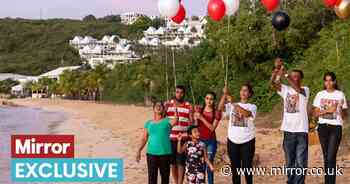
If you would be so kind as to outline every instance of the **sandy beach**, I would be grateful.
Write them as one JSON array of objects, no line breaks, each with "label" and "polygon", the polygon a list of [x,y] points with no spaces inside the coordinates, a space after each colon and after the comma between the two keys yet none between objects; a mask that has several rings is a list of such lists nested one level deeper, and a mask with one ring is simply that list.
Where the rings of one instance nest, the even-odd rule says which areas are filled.
[{"label": "sandy beach", "polygon": [[[16,104],[29,107],[41,108],[45,110],[63,112],[67,115],[66,121],[52,128],[54,133],[59,134],[74,134],[76,145],[76,157],[94,158],[101,157],[124,158],[125,180],[123,183],[134,184],[147,183],[147,169],[144,154],[140,163],[135,163],[135,154],[140,141],[141,132],[144,122],[152,117],[152,108],[128,105],[101,104],[93,102],[79,101],[39,99],[18,99],[10,101]],[[262,167],[283,166],[284,160],[283,151],[281,146],[282,140],[282,135],[278,128],[270,128],[274,122],[278,125],[280,114],[277,114],[278,118],[272,118],[269,116],[262,116],[257,119],[256,158],[255,163],[257,167]],[[322,167],[322,155],[319,144],[309,145],[309,167]],[[285,183],[285,176],[254,176],[255,183],[262,184],[266,183],[275,184]],[[350,165],[350,151],[342,146],[338,156],[338,164],[341,166]],[[220,143],[226,143],[226,121],[222,121],[217,130],[218,139]],[[220,175],[220,166],[216,163],[216,183],[230,183],[231,177]],[[339,184],[350,182],[350,168],[343,168],[344,175],[336,177]],[[323,177],[319,176],[307,176],[306,183],[313,184],[318,184],[323,182]],[[217,155],[217,161],[227,160],[225,145],[220,145],[220,151]]]}]

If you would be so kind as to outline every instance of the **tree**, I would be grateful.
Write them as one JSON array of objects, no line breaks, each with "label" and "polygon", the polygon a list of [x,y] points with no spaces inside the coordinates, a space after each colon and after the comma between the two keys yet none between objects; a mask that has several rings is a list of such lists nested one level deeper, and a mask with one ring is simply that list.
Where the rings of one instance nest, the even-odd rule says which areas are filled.
[{"label": "tree", "polygon": [[137,39],[142,36],[144,29],[145,31],[148,27],[152,26],[152,21],[149,17],[145,16],[141,16],[143,17],[139,17],[133,24],[129,26],[129,32],[133,34],[135,38],[133,39]]},{"label": "tree", "polygon": [[106,17],[101,18],[101,20],[112,23],[120,23],[121,22],[121,18],[120,15],[107,15],[109,16],[104,16]]},{"label": "tree", "polygon": [[83,21],[88,22],[92,22],[97,20],[95,16],[91,14],[86,16],[83,18]]},{"label": "tree", "polygon": [[19,84],[19,82],[17,81],[11,80],[13,79],[5,79],[7,80],[0,81],[0,93],[10,94],[9,93],[11,92],[11,88],[14,86]]},{"label": "tree", "polygon": [[160,26],[165,26],[165,19],[163,18],[158,17],[154,18],[151,22],[151,26],[157,28],[162,27]]}]

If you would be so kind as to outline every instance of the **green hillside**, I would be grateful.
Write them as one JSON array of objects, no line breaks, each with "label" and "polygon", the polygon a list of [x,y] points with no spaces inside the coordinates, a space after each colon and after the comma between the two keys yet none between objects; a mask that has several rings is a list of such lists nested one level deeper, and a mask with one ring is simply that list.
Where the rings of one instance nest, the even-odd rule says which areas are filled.
[{"label": "green hillside", "polygon": [[157,26],[158,23],[147,18],[141,18],[138,22],[131,26],[127,26],[118,22],[107,20],[108,16],[106,19],[88,20],[84,21],[63,19],[37,20],[13,19],[0,19],[0,73],[16,73],[33,75],[37,75],[60,66],[73,65],[81,63],[78,52],[70,47],[68,43],[70,39],[77,35],[83,36],[88,35],[101,39],[105,35],[117,34],[125,38],[131,39],[139,36],[142,31],[151,25]]}]

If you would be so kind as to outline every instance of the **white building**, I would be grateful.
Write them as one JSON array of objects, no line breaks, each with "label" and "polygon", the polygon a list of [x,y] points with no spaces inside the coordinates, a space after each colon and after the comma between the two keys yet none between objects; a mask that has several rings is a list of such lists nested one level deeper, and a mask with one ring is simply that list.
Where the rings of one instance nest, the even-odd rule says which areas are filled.
[{"label": "white building", "polygon": [[166,27],[160,27],[156,30],[153,26],[144,31],[144,37],[138,41],[139,44],[150,47],[158,47],[162,45],[174,48],[179,48],[177,49],[188,47],[192,47],[196,46],[200,43],[202,38],[205,38],[205,31],[204,31],[207,21],[204,17],[199,17],[199,20],[185,20],[180,24],[174,23],[171,19],[167,19],[166,23]]},{"label": "white building", "polygon": [[43,74],[39,75],[37,79],[37,80],[41,78],[46,77],[50,79],[60,80],[59,79],[60,75],[64,73],[63,72],[68,70],[71,71],[79,69],[82,66],[68,66],[66,67],[60,67],[58,68]]},{"label": "white building", "polygon": [[70,45],[77,49],[81,58],[85,60],[90,66],[94,68],[97,64],[105,64],[110,67],[112,67],[116,64],[123,63],[128,63],[136,61],[140,59],[135,52],[131,50],[131,41],[127,40],[116,35],[104,35],[101,40],[98,40],[89,36],[86,36],[83,38],[79,36],[75,36],[73,39],[69,41]]},{"label": "white building", "polygon": [[83,54],[83,57],[88,61],[89,65],[93,68],[98,65],[101,64],[106,64],[108,68],[113,68],[116,64],[131,63],[136,61],[140,59],[141,58],[137,56],[135,52],[131,50],[131,45],[127,44],[127,45],[118,44],[115,48],[111,49],[102,49],[97,46],[95,46],[99,48],[93,48],[87,51],[88,54]]},{"label": "white building", "polygon": [[[59,80],[59,78],[62,73],[67,70],[71,70],[70,71],[79,69],[82,66],[69,66],[65,67],[60,67],[51,71],[45,73],[38,76],[28,76],[15,79],[20,83],[17,85],[12,87],[11,90],[11,94],[18,96],[22,96],[23,97],[29,95],[28,92],[25,91],[25,86],[30,82],[38,82],[39,79],[45,77],[46,77],[50,79]],[[40,93],[35,92],[37,93],[33,94],[32,93],[32,98],[40,98],[44,95]]]},{"label": "white building", "polygon": [[158,16],[152,15],[148,17],[152,20],[153,20],[157,18],[158,18]]},{"label": "white building", "polygon": [[128,25],[132,24],[137,21],[137,19],[143,16],[146,16],[140,13],[130,12],[126,12],[128,13],[124,13],[120,15],[121,17],[121,21],[123,24],[127,24]]}]

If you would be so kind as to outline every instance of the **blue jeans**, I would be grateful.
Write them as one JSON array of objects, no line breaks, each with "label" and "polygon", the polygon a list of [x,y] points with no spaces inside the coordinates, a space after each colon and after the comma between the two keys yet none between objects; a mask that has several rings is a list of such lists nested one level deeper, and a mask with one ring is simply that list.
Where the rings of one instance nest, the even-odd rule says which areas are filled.
[{"label": "blue jeans", "polygon": [[[202,140],[206,145],[207,152],[208,156],[208,158],[213,164],[215,157],[215,156],[217,149],[217,140],[215,139],[211,139],[207,140]],[[208,184],[213,184],[214,182],[214,175],[212,171],[207,167],[206,167],[208,178]]]},{"label": "blue jeans", "polygon": [[300,170],[302,170],[307,167],[308,163],[308,135],[307,133],[299,132],[295,133],[289,132],[284,132],[283,147],[285,154],[287,173],[287,175],[288,179],[287,184],[304,184],[305,182],[305,174],[307,173],[301,173]]}]

